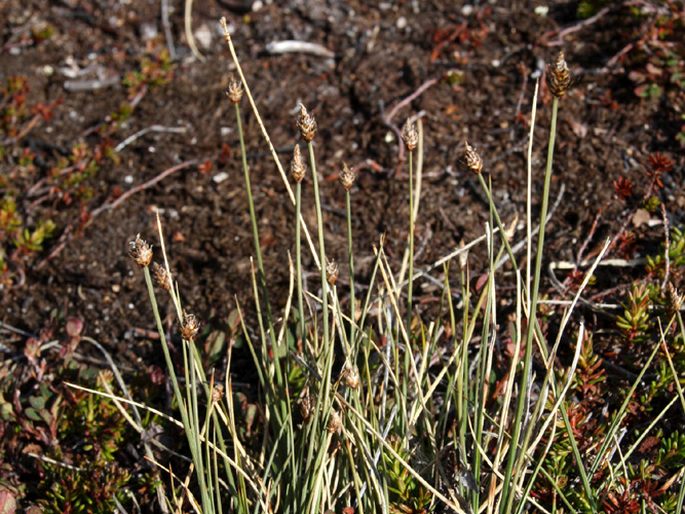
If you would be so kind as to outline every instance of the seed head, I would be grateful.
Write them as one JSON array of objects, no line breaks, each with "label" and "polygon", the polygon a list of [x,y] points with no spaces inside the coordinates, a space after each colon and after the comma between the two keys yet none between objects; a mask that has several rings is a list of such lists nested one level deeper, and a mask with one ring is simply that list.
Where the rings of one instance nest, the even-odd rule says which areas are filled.
[{"label": "seed head", "polygon": [[463,156],[463,161],[467,168],[471,171],[477,175],[481,173],[483,167],[483,163],[481,157],[469,143],[465,140],[465,150]]},{"label": "seed head", "polygon": [[301,154],[300,148],[298,144],[295,144],[293,151],[293,157],[290,166],[290,170],[292,178],[296,182],[300,182],[304,179],[306,172],[306,168],[303,160]]},{"label": "seed head", "polygon": [[199,323],[195,315],[188,313],[184,311],[184,319],[183,324],[181,328],[181,334],[182,338],[189,341],[193,339],[197,334],[199,330]]},{"label": "seed head", "polygon": [[346,386],[352,389],[358,388],[360,383],[360,378],[358,369],[354,366],[348,366],[342,371],[343,380]]},{"label": "seed head", "polygon": [[171,280],[169,275],[165,267],[161,266],[155,262],[152,266],[153,275],[158,286],[162,289],[168,292],[172,290]]},{"label": "seed head", "polygon": [[671,313],[675,314],[682,308],[683,302],[684,297],[679,292],[673,284],[674,283],[669,282],[666,288],[665,294],[667,307]]},{"label": "seed head", "polygon": [[340,432],[342,428],[342,420],[340,414],[336,410],[332,410],[326,427],[328,432],[332,434]]},{"label": "seed head", "polygon": [[302,418],[305,423],[310,419],[312,412],[314,408],[314,402],[309,393],[309,388],[305,387],[302,391],[299,398],[298,402],[298,406],[300,414]]},{"label": "seed head", "polygon": [[138,235],[137,235],[135,240],[129,242],[129,254],[134,261],[141,267],[147,267],[150,263],[153,255],[151,246]]},{"label": "seed head", "polygon": [[349,192],[353,186],[356,180],[356,176],[355,172],[350,169],[344,161],[343,163],[342,169],[340,173],[340,181],[341,185],[345,188],[345,190]]},{"label": "seed head", "polygon": [[329,260],[326,266],[327,280],[331,287],[335,286],[339,275],[339,266],[335,260]]},{"label": "seed head", "polygon": [[300,111],[299,116],[297,121],[297,125],[304,140],[310,142],[314,139],[317,128],[317,124],[313,116],[308,113],[304,105],[300,103]]},{"label": "seed head", "polygon": [[212,389],[211,396],[212,402],[217,403],[221,401],[224,396],[224,388],[222,384],[215,384],[213,388]]},{"label": "seed head", "polygon": [[408,119],[403,126],[401,135],[404,142],[407,148],[410,152],[414,150],[417,146],[418,142],[418,133],[415,125],[412,121]]},{"label": "seed head", "polygon": [[234,104],[238,104],[241,100],[243,93],[242,85],[238,81],[232,80],[229,85],[228,90],[225,92],[231,102]]},{"label": "seed head", "polygon": [[546,76],[547,84],[552,94],[557,98],[563,97],[569,88],[571,81],[571,76],[563,51],[560,51],[554,63],[548,66],[548,68]]}]

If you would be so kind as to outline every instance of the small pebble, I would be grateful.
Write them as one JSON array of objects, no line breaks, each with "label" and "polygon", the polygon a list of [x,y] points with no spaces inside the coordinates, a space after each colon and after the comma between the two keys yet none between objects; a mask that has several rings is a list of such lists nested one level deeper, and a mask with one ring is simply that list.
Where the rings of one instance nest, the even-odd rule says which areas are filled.
[{"label": "small pebble", "polygon": [[407,19],[403,16],[397,19],[396,25],[399,30],[406,28],[407,24]]},{"label": "small pebble", "polygon": [[197,40],[201,46],[205,49],[209,49],[211,47],[212,39],[213,39],[211,30],[207,24],[203,24],[195,31],[194,35]]},{"label": "small pebble", "polygon": [[219,184],[226,180],[229,176],[230,175],[226,172],[220,172],[213,176],[212,179],[216,184]]}]

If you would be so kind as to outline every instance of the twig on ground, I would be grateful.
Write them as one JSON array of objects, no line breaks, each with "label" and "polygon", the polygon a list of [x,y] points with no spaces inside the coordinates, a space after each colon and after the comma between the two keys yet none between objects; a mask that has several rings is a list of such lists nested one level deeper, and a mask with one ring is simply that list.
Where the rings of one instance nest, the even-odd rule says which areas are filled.
[{"label": "twig on ground", "polygon": [[587,247],[594,236],[598,225],[598,223],[601,217],[601,210],[595,217],[593,223],[587,236],[583,242],[578,252],[576,260],[581,263],[583,255]]},{"label": "twig on ground", "polygon": [[156,124],[142,129],[128,137],[121,142],[114,148],[115,152],[119,152],[142,136],[150,132],[157,132],[181,134],[185,134],[188,130],[188,128],[183,126],[175,127],[170,127]]},{"label": "twig on ground", "polygon": [[188,44],[194,56],[199,60],[203,62],[205,61],[205,57],[201,53],[196,45],[194,35],[192,31],[192,8],[193,0],[185,0],[184,25],[185,29],[185,33]]},{"label": "twig on ground", "polygon": [[114,86],[120,83],[120,78],[117,74],[109,77],[92,79],[72,80],[66,80],[63,85],[65,90],[72,93],[94,91]]},{"label": "twig on ground", "polygon": [[330,59],[335,58],[335,53],[320,44],[310,42],[294,40],[281,40],[268,43],[266,46],[266,51],[271,54],[302,53]]},{"label": "twig on ground", "polygon": [[113,202],[105,204],[96,209],[91,212],[91,218],[94,218],[106,210],[110,210],[116,208],[133,195],[151,187],[170,175],[181,170],[188,168],[197,164],[200,161],[197,159],[190,159],[165,170],[153,178],[128,190]]},{"label": "twig on ground", "polygon": [[176,61],[176,50],[174,45],[173,36],[169,19],[169,9],[168,0],[161,0],[161,21],[169,54],[172,61]]},{"label": "twig on ground", "polygon": [[[564,39],[567,36],[595,23],[610,11],[610,7],[605,7],[596,13],[595,15],[583,20],[563,29],[556,31],[550,31],[542,35],[540,42],[544,45],[549,47],[556,46],[561,46],[565,44]],[[555,35],[557,36],[553,41],[548,39]]]},{"label": "twig on ground", "polygon": [[[438,79],[428,79],[411,94],[401,100],[386,112],[382,111],[381,116],[383,123],[393,131],[398,141],[398,152],[397,167],[399,168],[404,161],[404,157],[405,151],[404,146],[401,142],[401,130],[392,120],[401,108],[405,107],[431,87],[438,83]],[[426,114],[424,113],[418,113],[415,118],[418,118]]]}]

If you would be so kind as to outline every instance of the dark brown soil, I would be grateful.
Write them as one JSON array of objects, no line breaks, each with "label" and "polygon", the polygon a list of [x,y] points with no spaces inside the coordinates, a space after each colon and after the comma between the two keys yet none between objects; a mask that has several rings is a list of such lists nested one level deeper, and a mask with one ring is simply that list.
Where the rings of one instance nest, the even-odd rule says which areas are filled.
[{"label": "dark brown soil", "polygon": [[[561,106],[552,198],[565,191],[548,229],[550,258],[574,261],[596,217],[600,220],[584,256],[621,229],[633,213],[615,194],[612,182],[620,176],[644,185],[646,155],[664,151],[677,161],[663,189],[673,226],[683,221],[682,156],[673,137],[679,127],[659,103],[636,99],[617,54],[639,36],[640,23],[630,24],[621,8],[611,9],[594,22],[557,38],[560,30],[577,24],[576,2],[553,2],[546,17],[534,13],[539,2],[495,2],[458,7],[452,2],[312,2],[264,3],[259,10],[239,10],[239,2],[195,1],[192,26],[210,40],[207,47],[199,43],[205,62],[192,58],[184,38],[182,8],[175,1],[171,21],[177,58],[172,82],[147,91],[130,119],[113,134],[114,144],[149,126],[186,127],[185,134],[149,132],[121,150],[121,165],[103,166],[92,183],[95,195],[82,206],[91,213],[123,192],[190,158],[214,164],[208,172],[189,166],[81,225],[79,209],[54,200],[39,205],[40,216],[58,220],[58,233],[25,269],[25,281],[3,289],[0,320],[34,334],[54,319],[78,318],[85,320],[85,332],[136,359],[138,330],[153,327],[141,277],[126,255],[126,243],[137,233],[154,242],[154,207],[161,209],[170,255],[188,305],[207,323],[221,323],[234,306],[234,296],[248,297],[251,239],[233,108],[223,95],[233,67],[219,30],[218,17],[228,15],[245,73],[276,148],[286,164],[297,135],[293,115],[300,100],[314,113],[320,127],[315,144],[323,183],[328,252],[344,261],[343,193],[335,178],[343,159],[361,169],[354,195],[356,257],[363,277],[379,234],[386,233],[389,253],[397,259],[406,243],[407,183],[393,128],[383,120],[392,107],[430,80],[436,82],[391,119],[396,129],[410,114],[421,113],[426,137],[422,200],[417,229],[418,268],[431,263],[459,244],[482,234],[488,206],[476,180],[457,164],[465,137],[483,154],[504,221],[525,217],[525,153],[534,76],[562,47],[578,81]],[[151,33],[164,45],[158,2],[62,2],[4,1],[0,79],[17,74],[28,76],[33,101],[63,100],[52,121],[35,129],[28,140],[45,159],[85,137],[127,98],[119,83],[96,91],[68,92],[62,70],[70,62],[81,68],[94,64],[118,77],[133,69]],[[243,102],[250,165],[268,271],[275,295],[286,285],[286,252],[293,242],[293,210],[247,103]],[[539,197],[552,98],[542,82],[534,152],[535,198]],[[335,54],[334,60],[301,54],[269,55],[268,43],[286,38],[319,43]],[[25,34],[46,21],[56,29],[47,41],[25,44]],[[640,242],[660,239],[662,228],[640,228]],[[229,174],[225,181],[214,180],[220,172]],[[426,284],[419,294],[432,295]],[[306,215],[314,227],[313,212]]]}]

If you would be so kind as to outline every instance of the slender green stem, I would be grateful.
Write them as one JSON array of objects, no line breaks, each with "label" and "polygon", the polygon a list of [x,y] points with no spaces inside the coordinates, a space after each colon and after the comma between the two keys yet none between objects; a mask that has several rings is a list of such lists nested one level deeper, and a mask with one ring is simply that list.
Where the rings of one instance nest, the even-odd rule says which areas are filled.
[{"label": "slender green stem", "polygon": [[281,353],[276,339],[267,286],[260,241],[259,232],[251,186],[251,182],[247,158],[239,104],[236,102],[235,107],[236,119],[240,143],[242,164],[243,170],[246,193],[248,197],[248,203],[253,239],[254,249],[257,261],[258,278],[258,282],[263,298],[269,337],[274,351],[274,365],[277,383],[283,384],[280,360]]},{"label": "slender green stem", "polygon": [[257,224],[253,198],[248,164],[247,162],[246,151],[239,104],[235,104],[237,126],[238,130],[241,152],[242,164],[246,191],[248,198],[248,205],[251,222],[254,246],[257,262],[257,267],[263,278],[264,274],[264,267]]},{"label": "slender green stem", "polygon": [[516,457],[523,421],[532,362],[533,339],[539,291],[544,244],[546,219],[547,217],[554,151],[559,99],[555,97],[553,101],[551,125],[548,143],[548,149],[539,224],[540,228],[538,236],[535,268],[533,280],[533,289],[530,299],[529,314],[524,361],[524,367],[519,388],[516,411],[512,431],[512,436],[501,496],[502,500],[501,504],[504,508],[499,511],[503,514],[511,511],[515,495],[510,493],[511,474]]},{"label": "slender green stem", "polygon": [[409,169],[409,250],[408,273],[408,282],[407,295],[408,299],[407,308],[407,331],[411,332],[412,305],[413,301],[413,283],[414,261],[414,210],[413,171],[413,151],[409,151],[408,161]]},{"label": "slender green stem", "polygon": [[329,334],[328,305],[328,285],[326,273],[326,259],[323,220],[319,187],[314,150],[311,140],[308,144],[308,149],[313,182],[315,201],[315,205],[317,220],[317,227],[319,247],[319,255],[321,266],[322,300],[323,341],[324,351],[328,349]]},{"label": "slender green stem", "polygon": [[296,185],[296,207],[295,230],[296,254],[296,269],[297,289],[298,299],[299,321],[299,336],[301,340],[304,340],[305,334],[305,317],[303,295],[303,282],[302,275],[301,252],[301,225],[299,222],[301,215],[301,192],[302,186],[301,181],[298,181]]},{"label": "slender green stem", "polygon": [[346,209],[347,229],[348,249],[349,271],[350,308],[350,345],[353,349],[356,348],[355,343],[356,307],[355,292],[354,269],[353,241],[352,226],[351,197],[350,192],[346,190]]},{"label": "slender green stem", "polygon": [[196,433],[192,429],[192,422],[189,417],[189,413],[181,392],[166,338],[160,315],[149,268],[147,266],[143,268],[145,280],[160,340],[166,364],[171,378],[174,395],[178,404],[182,421],[191,452],[193,462],[198,470],[197,474],[202,498],[202,503],[207,512],[211,512],[207,495],[204,471],[200,471],[202,467],[202,456],[200,455],[199,440]]}]

